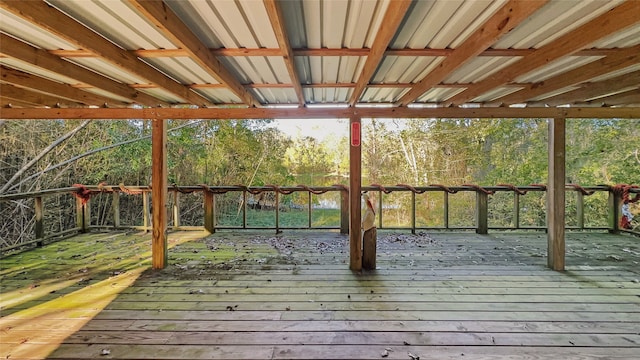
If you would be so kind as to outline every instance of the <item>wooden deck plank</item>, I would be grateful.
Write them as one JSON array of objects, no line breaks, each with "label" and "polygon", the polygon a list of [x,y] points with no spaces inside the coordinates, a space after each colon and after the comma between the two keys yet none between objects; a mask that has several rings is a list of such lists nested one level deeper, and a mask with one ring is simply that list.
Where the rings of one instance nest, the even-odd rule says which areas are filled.
[{"label": "wooden deck plank", "polygon": [[425,311],[379,310],[361,310],[355,311],[345,310],[285,311],[287,304],[282,304],[282,311],[205,310],[201,311],[185,310],[105,310],[96,316],[97,319],[113,320],[118,319],[195,321],[196,320],[280,320],[303,321],[331,320],[352,321],[394,320],[401,321],[412,321],[416,320],[427,321],[466,321],[471,320],[482,321],[599,321],[640,322],[640,314],[636,312],[617,312],[613,306],[612,311],[607,313],[566,311],[544,312],[520,311],[453,311],[446,313],[439,310]]},{"label": "wooden deck plank", "polygon": [[162,311],[189,310],[212,311],[218,310],[227,311],[230,307],[237,311],[280,311],[284,310],[307,311],[329,310],[338,311],[363,311],[386,310],[384,309],[403,311],[530,311],[533,305],[538,312],[596,312],[611,313],[614,307],[616,312],[626,313],[633,318],[634,313],[640,314],[640,303],[630,304],[622,302],[618,303],[585,303],[581,302],[569,303],[546,303],[542,302],[537,304],[513,302],[509,303],[483,302],[450,302],[446,301],[432,302],[425,302],[417,301],[411,302],[393,301],[385,302],[363,301],[341,302],[319,302],[322,300],[308,300],[306,301],[285,301],[263,302],[259,301],[249,302],[234,301],[224,302],[192,302],[184,301],[169,303],[163,302],[156,306],[152,306],[147,303],[119,301],[108,308],[110,310],[145,310],[162,309]]},{"label": "wooden deck plank", "polygon": [[[216,346],[206,345],[125,345],[113,344],[108,348],[111,358],[142,359],[301,359],[320,359],[324,360],[341,359],[377,359],[386,347],[365,345],[283,345],[271,347],[260,345],[247,346],[220,345]],[[636,359],[638,349],[629,347],[617,348],[613,347],[593,348],[586,352],[582,347],[544,347],[504,346],[412,346],[393,347],[387,359],[409,359],[408,353],[432,359],[499,359],[555,359],[562,358],[588,360],[617,359]],[[105,345],[63,344],[49,359],[84,359],[88,357],[99,358]]]},{"label": "wooden deck plank", "polygon": [[454,332],[413,331],[391,332],[385,329],[381,331],[296,331],[292,332],[266,331],[251,331],[241,332],[220,331],[160,332],[138,331],[79,331],[68,338],[64,343],[73,344],[126,344],[131,343],[153,345],[263,345],[267,346],[278,345],[363,345],[402,346],[406,343],[424,346],[563,346],[616,347],[637,347],[640,343],[640,334],[618,334],[542,333]]},{"label": "wooden deck plank", "polygon": [[[426,293],[422,294],[369,293],[351,294],[328,294],[324,293],[306,294],[211,294],[204,293],[182,294],[152,294],[153,302],[161,304],[167,303],[170,307],[176,303],[239,302],[299,302],[310,301],[328,303],[345,301],[348,299],[354,302],[376,302],[380,303],[395,302],[407,303],[418,302],[429,303],[436,302],[477,303],[564,303],[608,303],[612,304],[625,303],[635,303],[640,304],[640,298],[632,291],[625,294],[619,294],[616,290],[607,295],[582,295],[576,298],[575,294],[569,295],[505,294],[465,294],[457,293],[435,294]],[[134,304],[149,301],[150,295],[140,294],[121,294],[118,302]]]},{"label": "wooden deck plank", "polygon": [[251,331],[268,328],[272,331],[378,331],[385,329],[390,332],[403,331],[423,331],[427,329],[433,332],[453,332],[457,331],[474,332],[529,333],[570,333],[593,334],[620,334],[635,333],[640,326],[639,322],[585,321],[562,322],[554,321],[472,321],[468,320],[460,321],[402,321],[394,320],[350,321],[330,320],[308,321],[304,322],[280,320],[225,320],[221,321],[197,320],[133,320],[129,319],[111,320],[94,319],[82,329],[88,331],[129,331],[133,330],[186,332],[193,331]]}]

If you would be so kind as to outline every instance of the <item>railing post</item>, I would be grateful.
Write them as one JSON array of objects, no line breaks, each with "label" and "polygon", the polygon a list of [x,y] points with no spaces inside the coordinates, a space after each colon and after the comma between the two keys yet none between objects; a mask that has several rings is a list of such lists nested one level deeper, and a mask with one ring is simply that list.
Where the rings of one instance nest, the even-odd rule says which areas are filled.
[{"label": "railing post", "polygon": [[577,223],[577,227],[582,230],[584,229],[584,194],[578,190],[577,194],[576,209]]},{"label": "railing post", "polygon": [[280,193],[276,190],[274,190],[275,196],[275,220],[276,234],[278,234],[282,233],[279,226],[279,217]]},{"label": "railing post", "polygon": [[83,200],[79,198],[76,198],[76,227],[80,229],[80,232],[84,233],[89,232],[90,228],[90,200],[87,200],[86,203],[83,203]]},{"label": "railing post", "polygon": [[215,233],[215,194],[212,192],[205,189],[204,191],[204,224],[205,230],[211,234]]},{"label": "railing post", "polygon": [[520,199],[520,195],[518,192],[514,192],[514,228],[519,230],[520,226]]},{"label": "railing post", "polygon": [[383,202],[382,197],[383,193],[381,189],[378,193],[378,228],[382,229],[383,219]]},{"label": "railing post", "polygon": [[415,192],[411,192],[412,201],[411,212],[411,219],[412,225],[411,223],[412,229],[412,234],[415,234],[416,232],[416,194]]},{"label": "railing post", "polygon": [[340,191],[341,205],[340,209],[341,213],[340,220],[340,234],[348,234],[349,232],[349,192],[344,189]]},{"label": "railing post", "polygon": [[180,199],[180,195],[178,191],[174,189],[173,194],[174,192],[173,213],[173,229],[176,230],[180,227],[180,207],[179,203]]},{"label": "railing post", "polygon": [[622,199],[621,194],[613,191],[609,191],[608,204],[608,229],[609,233],[614,233],[614,234],[619,232],[619,228],[620,208]]},{"label": "railing post", "polygon": [[242,197],[243,195],[242,202],[242,225],[243,229],[246,229],[247,225],[247,192],[243,190],[243,192]]},{"label": "railing post", "polygon": [[120,196],[119,192],[113,190],[112,197],[113,218],[114,220],[114,228],[117,229],[120,227]]},{"label": "railing post", "polygon": [[481,234],[488,234],[488,194],[484,192],[480,191],[476,191],[476,233]]},{"label": "railing post", "polygon": [[[308,191],[308,228],[311,228],[312,224],[312,195],[310,191]],[[347,221],[348,223],[348,218]]]},{"label": "railing post", "polygon": [[449,229],[449,194],[447,191],[443,191],[443,215],[444,227],[445,229]]},{"label": "railing post", "polygon": [[145,191],[142,193],[143,199],[143,226],[145,231],[148,232],[150,227],[150,211],[149,196],[149,192]]},{"label": "railing post", "polygon": [[44,229],[43,217],[44,213],[43,202],[42,197],[38,196],[39,197],[35,197],[34,210],[35,208],[35,238],[40,241],[36,242],[37,247],[43,247]]}]

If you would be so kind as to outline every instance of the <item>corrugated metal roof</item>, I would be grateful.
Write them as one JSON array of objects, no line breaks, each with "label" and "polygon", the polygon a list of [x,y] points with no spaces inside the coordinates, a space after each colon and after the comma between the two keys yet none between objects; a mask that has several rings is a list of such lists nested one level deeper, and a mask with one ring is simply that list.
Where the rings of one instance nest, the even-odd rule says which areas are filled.
[{"label": "corrugated metal roof", "polygon": [[[274,0],[280,13],[272,14],[267,3],[254,0],[165,0],[161,11],[170,11],[177,21],[163,15],[153,19],[153,10],[141,10],[153,3],[118,0],[47,0],[54,8],[42,12],[39,1],[3,3],[0,7],[0,31],[25,43],[21,55],[32,49],[43,49],[54,55],[168,103],[200,105],[200,97],[189,97],[196,94],[213,104],[224,105],[246,104],[251,97],[261,104],[343,104],[351,102],[355,89],[364,86],[355,103],[395,104],[409,94],[413,103],[460,105],[456,99],[463,98],[463,102],[500,102],[502,97],[515,92],[532,103],[636,69],[639,59],[631,57],[625,69],[604,67],[587,81],[580,79],[573,84],[550,89],[545,94],[533,93],[527,98],[528,84],[560,78],[566,74],[640,44],[640,16],[635,20],[623,19],[628,25],[620,27],[615,18],[610,19],[606,26],[617,30],[604,35],[588,32],[588,38],[581,50],[562,54],[519,74],[513,68],[523,61],[527,61],[541,48],[560,46],[557,40],[567,36],[581,37],[578,30],[624,7],[632,11],[638,10],[637,0],[552,0],[536,9],[521,22],[513,25],[505,18],[501,26],[513,26],[502,34],[485,25],[497,19],[508,5],[515,14],[539,3],[533,1],[511,2],[504,0],[413,0],[397,29],[386,30],[393,0]],[[131,66],[131,59],[116,61],[96,55],[82,46],[84,34],[70,34],[46,24],[78,22],[159,72],[171,81],[160,81],[148,68]],[[12,51],[3,48],[0,62],[3,66],[69,84],[81,83],[73,73],[50,69],[34,60],[16,57]],[[444,68],[448,69],[431,87],[414,96],[409,90]],[[481,38],[483,32],[495,32],[495,39],[484,48],[469,50],[475,45],[466,40]],[[121,101],[136,102],[97,86],[82,89]],[[181,33],[169,34],[182,26],[194,35],[195,44]],[[507,68],[513,76],[498,83],[487,85],[497,75],[503,76]],[[456,53],[474,55],[451,64],[449,57]],[[279,38],[277,24],[283,24],[286,38]],[[388,43],[379,43],[383,34],[390,34]],[[374,69],[370,78],[362,78],[368,68]],[[381,49],[384,53],[380,57],[368,56]],[[468,97],[479,85],[482,92]],[[588,99],[574,99],[579,104]]]}]

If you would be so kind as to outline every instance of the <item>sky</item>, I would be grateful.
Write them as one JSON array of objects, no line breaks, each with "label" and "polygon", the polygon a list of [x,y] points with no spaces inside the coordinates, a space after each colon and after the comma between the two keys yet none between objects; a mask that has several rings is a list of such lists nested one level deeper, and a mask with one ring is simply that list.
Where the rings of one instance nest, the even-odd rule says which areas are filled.
[{"label": "sky", "polygon": [[344,137],[348,135],[348,120],[330,119],[277,119],[272,122],[272,126],[277,128],[294,139],[306,137],[313,137],[320,141],[324,140],[331,137]]}]

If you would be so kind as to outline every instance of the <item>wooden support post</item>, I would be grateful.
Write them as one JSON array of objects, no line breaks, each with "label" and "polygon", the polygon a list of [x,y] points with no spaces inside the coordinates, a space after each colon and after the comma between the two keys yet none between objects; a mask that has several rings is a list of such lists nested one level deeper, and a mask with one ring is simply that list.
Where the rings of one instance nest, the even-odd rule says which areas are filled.
[{"label": "wooden support post", "polygon": [[112,196],[113,219],[114,223],[114,228],[117,229],[120,227],[120,193],[117,191],[113,191]]},{"label": "wooden support post", "polygon": [[162,269],[166,267],[168,251],[167,246],[167,223],[168,217],[167,210],[167,188],[168,184],[167,175],[167,120],[163,119],[155,119],[152,123],[152,219],[152,269]]},{"label": "wooden support post", "polygon": [[361,119],[357,116],[350,117],[350,154],[349,158],[350,166],[350,172],[349,176],[350,188],[349,194],[350,204],[349,230],[350,238],[350,268],[353,272],[362,270],[362,246],[361,223],[361,138]]},{"label": "wooden support post", "polygon": [[488,234],[488,194],[481,191],[476,191],[476,234]]},{"label": "wooden support post", "polygon": [[205,230],[211,234],[215,233],[215,195],[212,191],[204,190],[204,224]]},{"label": "wooden support post", "polygon": [[36,246],[38,247],[42,247],[43,243],[42,239],[44,238],[44,213],[43,202],[42,197],[38,196],[39,197],[35,197],[34,203],[35,217],[35,237],[37,241]]},{"label": "wooden support post", "polygon": [[149,227],[151,226],[151,222],[149,214],[150,214],[149,209],[149,193],[150,192],[146,191],[142,193],[142,226],[144,229],[144,231],[149,231]]},{"label": "wooden support post", "polygon": [[363,247],[362,264],[362,268],[366,270],[376,270],[376,264],[377,232],[376,227],[374,227],[365,231],[363,237]]},{"label": "wooden support post", "polygon": [[565,134],[566,126],[564,118],[557,118],[549,120],[548,169],[548,183],[547,196],[548,230],[547,234],[548,240],[548,266],[552,269],[558,271],[563,271],[565,267],[565,160]]},{"label": "wooden support post", "polygon": [[613,191],[609,191],[608,204],[608,232],[614,234],[619,233],[619,224],[621,209],[622,195]]},{"label": "wooden support post", "polygon": [[349,207],[350,200],[349,196],[349,192],[345,190],[340,190],[341,206],[340,229],[341,234],[349,234],[349,216],[350,212]]},{"label": "wooden support post", "polygon": [[173,229],[176,230],[180,227],[180,195],[178,191],[174,189],[173,193],[174,197],[173,208]]}]

